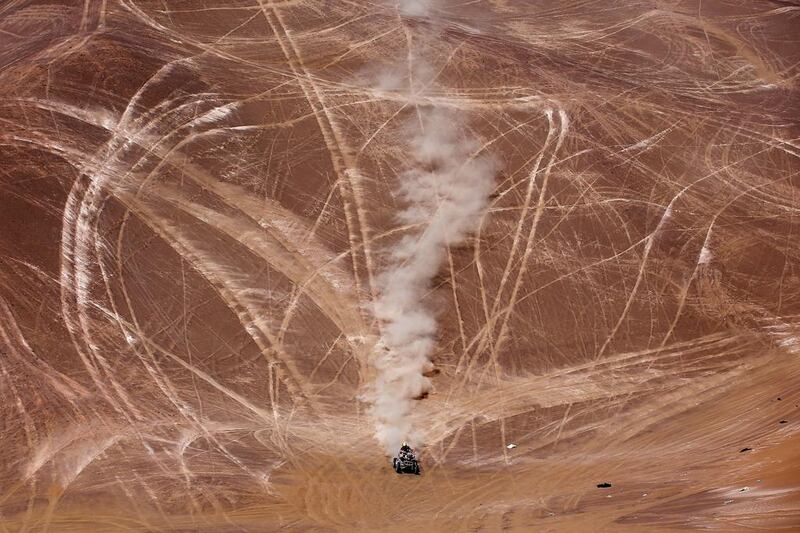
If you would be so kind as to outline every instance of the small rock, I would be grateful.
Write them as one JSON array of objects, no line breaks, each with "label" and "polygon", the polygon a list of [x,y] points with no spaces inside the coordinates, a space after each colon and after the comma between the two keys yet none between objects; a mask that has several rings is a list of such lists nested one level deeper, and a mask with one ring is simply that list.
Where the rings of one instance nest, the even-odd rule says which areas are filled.
[{"label": "small rock", "polygon": [[610,483],[604,482],[603,483],[597,484],[597,488],[610,488],[612,485]]},{"label": "small rock", "polygon": [[753,448],[746,447],[742,449],[741,449],[739,453],[742,453],[753,450],[751,449]]},{"label": "small rock", "polygon": [[780,419],[779,424],[785,424],[789,422],[786,420],[781,420]]},{"label": "small rock", "polygon": [[741,492],[745,492],[749,490],[749,487],[746,486],[742,488],[738,491]]},{"label": "small rock", "polygon": [[506,447],[508,448],[506,449],[513,449],[517,447],[517,445],[513,443],[509,443]]},{"label": "small rock", "polygon": [[734,502],[734,500],[730,499],[723,501],[724,505],[727,505]]},{"label": "small rock", "polygon": [[780,397],[778,397],[777,400],[780,401],[783,399]]}]

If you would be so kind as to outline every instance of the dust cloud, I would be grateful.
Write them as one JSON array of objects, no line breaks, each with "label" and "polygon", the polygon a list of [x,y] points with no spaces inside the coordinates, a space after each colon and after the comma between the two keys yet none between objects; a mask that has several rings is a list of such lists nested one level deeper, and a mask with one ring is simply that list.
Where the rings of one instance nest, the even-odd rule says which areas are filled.
[{"label": "dust cloud", "polygon": [[[437,320],[434,309],[424,301],[433,279],[441,267],[449,246],[459,243],[476,227],[485,211],[499,164],[495,155],[483,152],[479,141],[471,135],[467,121],[461,114],[441,107],[417,107],[416,112],[405,124],[403,140],[410,157],[409,167],[398,176],[396,194],[405,207],[396,217],[399,222],[416,229],[402,237],[388,252],[389,264],[378,278],[379,297],[373,304],[374,315],[382,324],[381,337],[375,359],[378,375],[374,388],[372,413],[376,421],[376,436],[389,454],[395,453],[404,440],[418,446],[424,442],[424,429],[413,426],[410,416],[416,399],[430,391],[432,382],[424,374],[432,369],[431,356],[436,346]],[[411,73],[407,81],[408,91],[418,96],[435,84],[435,70],[426,57],[429,53],[423,44],[408,52],[408,61],[375,73],[373,77],[376,88],[396,88],[401,84],[405,73]],[[399,3],[401,13],[418,16],[430,15],[431,2],[416,0]]]}]

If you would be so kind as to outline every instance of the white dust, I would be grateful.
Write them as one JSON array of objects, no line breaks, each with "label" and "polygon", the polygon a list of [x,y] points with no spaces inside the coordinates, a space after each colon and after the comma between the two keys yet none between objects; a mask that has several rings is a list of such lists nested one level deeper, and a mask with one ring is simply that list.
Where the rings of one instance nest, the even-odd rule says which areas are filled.
[{"label": "white dust", "polygon": [[[405,207],[396,216],[399,222],[419,229],[407,234],[388,250],[388,264],[377,279],[379,294],[373,306],[373,312],[381,324],[382,337],[375,355],[375,366],[378,372],[372,397],[372,412],[376,426],[376,437],[389,453],[396,453],[403,440],[420,447],[424,441],[424,430],[415,426],[412,416],[415,400],[431,390],[431,380],[424,374],[432,369],[431,357],[436,346],[438,326],[436,314],[425,298],[446,257],[448,247],[461,242],[476,229],[487,207],[498,167],[497,158],[481,151],[481,144],[470,132],[466,120],[454,110],[428,107],[417,109],[417,113],[405,126],[402,138],[409,165],[398,177],[396,192]],[[404,85],[410,92],[419,93],[433,85],[434,70],[426,59],[428,50],[424,48],[408,53],[408,63],[367,75],[373,87],[395,89]],[[429,16],[433,3],[420,0],[407,0],[397,6],[404,15]]]}]

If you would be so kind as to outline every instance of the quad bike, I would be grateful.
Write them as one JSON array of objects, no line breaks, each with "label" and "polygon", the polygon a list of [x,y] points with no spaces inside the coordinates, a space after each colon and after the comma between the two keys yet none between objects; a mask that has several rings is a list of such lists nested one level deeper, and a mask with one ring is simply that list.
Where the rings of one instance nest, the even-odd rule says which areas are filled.
[{"label": "quad bike", "polygon": [[419,463],[410,447],[404,443],[397,457],[393,458],[392,463],[394,469],[396,473],[401,474],[407,473],[410,474],[420,475],[420,470]]}]

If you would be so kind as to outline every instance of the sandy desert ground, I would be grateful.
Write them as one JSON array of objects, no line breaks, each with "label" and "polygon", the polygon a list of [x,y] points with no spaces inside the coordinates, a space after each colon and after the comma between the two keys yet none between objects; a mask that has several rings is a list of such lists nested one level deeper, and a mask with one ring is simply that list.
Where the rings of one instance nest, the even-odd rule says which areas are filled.
[{"label": "sandy desert ground", "polygon": [[[787,0],[440,0],[424,16],[378,0],[4,0],[0,10],[0,532],[169,531],[546,531],[799,530],[800,518],[800,2]],[[402,125],[435,109],[446,109],[499,165],[490,202],[474,235],[450,247],[420,306],[434,310],[438,321],[431,394],[413,403],[412,424],[423,433],[421,476],[397,476],[375,436],[369,398],[381,325],[371,312],[389,249],[418,228],[398,221],[397,179],[409,162]],[[398,85],[364,82],[410,58],[417,49],[430,75],[424,91],[407,90],[403,71]]]}]

